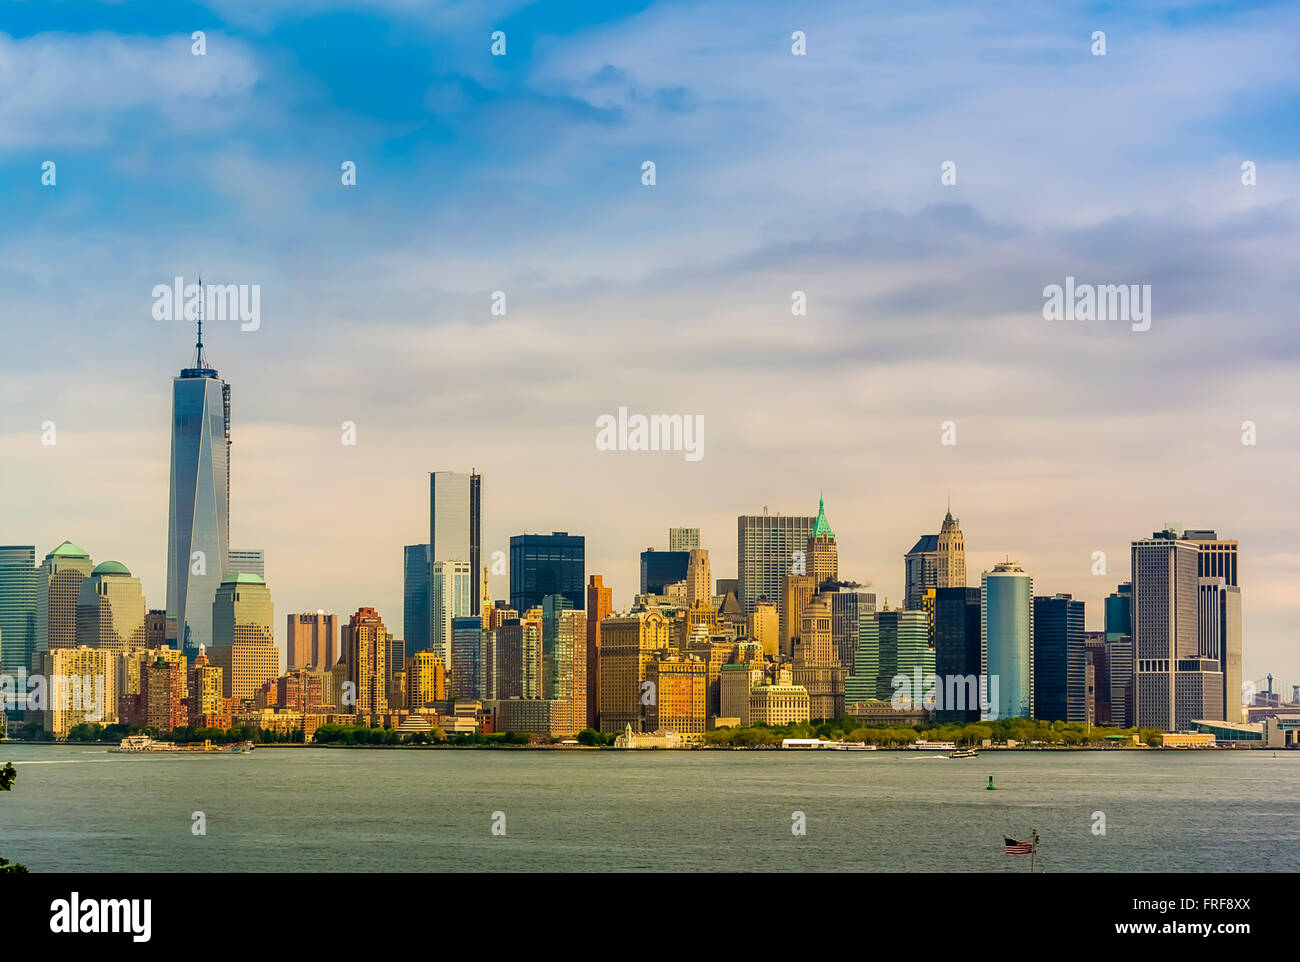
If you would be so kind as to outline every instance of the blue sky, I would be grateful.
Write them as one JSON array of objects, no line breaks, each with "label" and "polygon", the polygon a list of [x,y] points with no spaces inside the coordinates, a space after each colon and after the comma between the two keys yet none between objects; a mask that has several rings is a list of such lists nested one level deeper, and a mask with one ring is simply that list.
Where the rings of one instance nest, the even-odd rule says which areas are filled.
[{"label": "blue sky", "polygon": [[[262,285],[262,328],[213,327],[208,355],[234,386],[234,542],[265,549],[277,611],[374,605],[400,628],[400,546],[425,537],[424,471],[476,467],[486,475],[486,540],[501,545],[522,529],[586,532],[591,563],[626,606],[636,586],[636,555],[676,524],[700,526],[717,576],[734,575],[735,515],[762,509],[811,514],[823,489],[846,573],[900,597],[903,551],[938,526],[950,488],[976,573],[1009,554],[1036,575],[1036,590],[1084,597],[1096,627],[1102,597],[1127,576],[1127,542],[1172,521],[1242,539],[1248,675],[1300,676],[1296,644],[1296,359],[1300,10],[1295,4],[605,3],[228,2],[0,3],[0,498],[7,506],[0,541],[51,547],[66,537],[141,574],[152,604],[163,604],[169,378],[189,358],[190,330],[151,318],[151,289],[175,276]],[[595,451],[594,419],[618,409],[705,415],[704,460]],[[1153,285],[1153,328],[1137,335],[1121,322],[1045,322],[1041,289],[1064,278]],[[939,446],[940,422],[958,423],[958,445]],[[790,315],[791,291],[807,292],[808,316]],[[342,421],[358,424],[358,446],[339,445]],[[508,293],[506,317],[488,312],[494,290]],[[340,184],[340,163],[357,163],[357,186]],[[44,420],[58,425],[57,446],[39,444]],[[806,32],[807,56],[791,56],[792,31]],[[1107,576],[1090,575],[1095,550],[1108,553]],[[192,31],[206,31],[206,56],[190,54]],[[1106,31],[1107,56],[1090,54],[1093,31]],[[1239,443],[1246,419],[1258,424],[1257,446]],[[506,56],[489,53],[494,30],[506,33]],[[45,160],[57,163],[57,185],[40,184]],[[940,184],[942,162],[957,164],[957,184]],[[657,164],[655,187],[641,185],[643,161]],[[1256,186],[1241,184],[1242,162],[1257,164]]]}]

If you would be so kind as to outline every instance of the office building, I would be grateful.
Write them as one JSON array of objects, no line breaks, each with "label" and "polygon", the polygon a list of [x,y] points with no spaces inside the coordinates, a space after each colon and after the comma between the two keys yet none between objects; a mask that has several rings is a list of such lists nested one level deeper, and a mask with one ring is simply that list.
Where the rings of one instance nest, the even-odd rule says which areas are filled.
[{"label": "office building", "polygon": [[213,643],[213,600],[229,569],[231,406],[230,388],[207,363],[202,340],[202,323],[200,319],[193,363],[173,379],[166,609],[171,640],[192,658],[200,646]]},{"label": "office building", "polygon": [[982,574],[981,593],[981,673],[988,681],[988,707],[982,711],[982,720],[1034,717],[1034,626],[1033,579],[1016,563],[1007,561]]},{"label": "office building", "polygon": [[572,605],[568,598],[562,595],[547,595],[543,601],[542,644],[542,699],[565,701],[573,703],[573,719],[580,729],[586,726],[586,627],[585,612]]},{"label": "office building", "polygon": [[938,588],[938,535],[922,535],[913,547],[905,556],[905,607],[913,610],[922,608],[922,599],[926,590]]},{"label": "office building", "polygon": [[863,621],[874,617],[876,609],[876,595],[855,582],[828,581],[821,584],[820,592],[828,596],[831,603],[832,643],[846,677],[853,672],[859,645]]},{"label": "office building", "polygon": [[1075,600],[1067,593],[1051,596],[1035,596],[1034,601],[1034,718],[1047,721],[1084,722],[1088,720],[1086,701],[1086,657],[1084,639],[1084,602]]},{"label": "office building", "polygon": [[806,551],[806,573],[812,577],[815,590],[819,589],[824,582],[838,580],[838,554],[835,536],[827,521],[823,498],[819,498],[819,508],[813,530],[808,540]]},{"label": "office building", "polygon": [[471,593],[473,581],[471,569],[468,562],[457,560],[435,560],[432,565],[432,581],[430,598],[431,624],[429,649],[442,658],[450,676],[454,677],[455,669],[452,645],[453,621],[458,618],[480,617],[475,609],[476,597]]},{"label": "office building", "polygon": [[821,719],[835,719],[843,716],[845,694],[844,685],[845,673],[834,646],[832,628],[832,605],[830,593],[817,593],[803,609],[799,635],[794,644],[792,676],[794,685],[803,687],[808,692],[811,717]]},{"label": "office building", "polygon": [[751,663],[737,663],[721,665],[720,674],[720,706],[718,714],[722,718],[736,718],[740,727],[749,727],[751,723],[750,707],[751,689],[762,684],[764,679],[763,669]]},{"label": "office building", "polygon": [[586,622],[587,640],[586,661],[587,681],[586,688],[588,726],[599,731],[601,622],[612,613],[612,589],[604,586],[602,575],[591,574],[588,581],[586,605]]},{"label": "office building", "polygon": [[453,617],[452,625],[451,666],[449,684],[450,697],[454,699],[483,699],[486,695],[490,673],[485,650],[485,635],[492,634],[483,630],[481,616]]},{"label": "office building", "polygon": [[811,574],[788,574],[783,578],[781,616],[782,628],[781,653],[784,658],[791,658],[801,628],[804,610],[816,592],[816,580]]},{"label": "office building", "polygon": [[189,724],[195,727],[212,727],[227,730],[233,725],[226,707],[225,696],[224,673],[222,669],[212,664],[204,652],[196,656],[193,666],[189,668],[187,683],[187,711]]},{"label": "office building", "polygon": [[144,714],[144,724],[161,732],[169,732],[188,725],[186,675],[186,660],[159,658],[141,667],[141,679],[140,703]]},{"label": "office building", "polygon": [[274,644],[273,621],[273,604],[268,586],[260,576],[240,573],[228,575],[222,582],[214,597],[212,618],[213,644],[219,646],[240,642]]},{"label": "office building", "polygon": [[764,597],[775,602],[779,611],[784,611],[785,576],[790,573],[807,574],[806,556],[808,539],[812,536],[818,519],[813,516],[788,516],[768,514],[765,507],[763,515],[738,516],[738,577],[740,584],[739,599],[747,615],[751,613],[760,598]]},{"label": "office building", "polygon": [[1198,582],[1198,652],[1201,657],[1213,659],[1220,664],[1223,675],[1224,701],[1213,716],[1203,720],[1223,720],[1238,724],[1242,719],[1243,684],[1242,677],[1242,616],[1240,588],[1230,584],[1222,577],[1199,577]]},{"label": "office building", "polygon": [[935,720],[941,723],[968,723],[980,721],[981,713],[980,695],[988,685],[981,678],[981,592],[979,588],[947,587],[935,589],[933,632],[936,672],[940,680],[940,688],[937,692]]},{"label": "office building", "polygon": [[1105,632],[1085,632],[1084,637],[1085,650],[1088,658],[1088,668],[1091,673],[1088,724],[1106,727],[1112,725],[1112,688],[1110,664],[1111,650],[1107,642]]},{"label": "office building", "polygon": [[1236,540],[1220,539],[1214,530],[1192,529],[1183,531],[1181,540],[1191,542],[1197,546],[1198,554],[1198,578],[1222,578],[1227,586],[1239,588],[1238,571],[1238,544]]},{"label": "office building", "polygon": [[286,650],[286,670],[291,671],[309,668],[324,671],[332,667],[337,661],[338,615],[320,610],[314,612],[294,613],[287,615]]},{"label": "office building", "polygon": [[32,660],[37,651],[36,638],[36,621],[38,570],[35,565],[35,546],[0,545],[0,675],[15,675],[21,670],[31,671],[34,667]]},{"label": "office building", "polygon": [[1132,583],[1126,582],[1118,585],[1116,590],[1104,600],[1104,627],[1110,673],[1111,723],[1118,727],[1131,728],[1135,723],[1134,678],[1136,665],[1132,634]]},{"label": "office building", "polygon": [[611,615],[602,622],[600,725],[603,732],[621,732],[630,724],[634,732],[645,731],[647,700],[653,694],[644,686],[648,676],[648,666],[657,653],[669,649],[670,626],[663,614],[656,610],[642,610],[623,615]]},{"label": "office building", "polygon": [[93,563],[86,552],[70,542],[65,541],[46,555],[37,575],[36,628],[35,648],[37,652],[76,647],[76,609],[82,582],[92,573]]},{"label": "office building", "polygon": [[268,642],[237,641],[232,644],[215,644],[204,648],[201,653],[205,655],[211,665],[222,670],[223,697],[252,701],[263,684],[279,675],[279,652],[275,645]]},{"label": "office building", "polygon": [[387,713],[389,709],[387,702],[387,677],[388,632],[378,612],[374,608],[360,607],[342,628],[343,659],[347,667],[347,680],[352,683],[355,696],[354,712],[361,718]]},{"label": "office building", "polygon": [[585,537],[555,531],[551,535],[525,534],[510,537],[510,607],[521,612],[540,605],[547,595],[560,595],[567,599],[573,608],[581,610],[585,603]]},{"label": "office building", "polygon": [[404,591],[403,624],[405,638],[411,651],[430,650],[432,645],[432,561],[430,545],[425,544],[403,546],[403,587]]},{"label": "office building", "polygon": [[229,559],[228,572],[254,574],[265,579],[265,558],[263,549],[237,549],[231,548],[228,554]]},{"label": "office building", "polygon": [[111,724],[117,721],[117,695],[112,650],[80,646],[55,648],[41,654],[42,671],[46,679],[45,708],[42,717],[44,730],[59,739],[65,738],[73,726],[84,724]]},{"label": "office building", "polygon": [[689,608],[696,609],[710,605],[713,597],[712,589],[713,585],[708,550],[695,548],[689,552],[686,582],[687,592],[687,604]]},{"label": "office building", "polygon": [[433,711],[435,703],[448,700],[445,666],[441,658],[429,650],[415,651],[406,661],[407,689],[407,707],[413,712]]},{"label": "office building", "polygon": [[640,554],[640,594],[662,595],[667,586],[686,581],[689,565],[690,551],[661,551],[648,549]]},{"label": "office building", "polygon": [[145,634],[146,640],[145,647],[149,649],[168,647],[166,611],[162,609],[147,609],[145,619]]},{"label": "office building", "polygon": [[[1132,543],[1131,552],[1133,594],[1132,609],[1134,646],[1136,655],[1135,688],[1136,725],[1171,732],[1180,730],[1178,705],[1177,674],[1185,670],[1199,676],[1198,579],[1198,545],[1178,539],[1172,531],[1162,531]],[[1189,686],[1200,685],[1200,677],[1188,681]],[[1194,660],[1198,661],[1195,668],[1183,667]],[[1197,696],[1189,694],[1186,701],[1197,701]]]},{"label": "office building", "polygon": [[707,716],[707,666],[694,656],[682,656],[672,655],[652,660],[647,667],[647,680],[653,685],[656,696],[648,707],[647,722],[650,731],[670,730],[681,734],[701,734],[706,730]]},{"label": "office building", "polygon": [[669,528],[668,549],[672,553],[689,552],[700,547],[699,528],[680,527],[680,528]]},{"label": "office building", "polygon": [[147,647],[146,605],[139,579],[132,577],[127,567],[116,561],[105,561],[96,566],[89,577],[82,580],[76,607],[76,636],[79,644],[90,648],[120,651]]},{"label": "office building", "polygon": [[[431,564],[450,561],[466,563],[470,572],[469,587],[470,608],[463,615],[479,614],[475,608],[483,590],[480,581],[482,570],[481,545],[482,478],[478,473],[430,472],[430,530],[429,543]],[[412,630],[408,627],[404,630],[409,641]]]},{"label": "office building", "polygon": [[949,510],[946,514],[936,541],[936,555],[935,559],[936,571],[935,588],[965,588],[967,583],[964,536],[960,529],[958,520],[954,518]]},{"label": "office building", "polygon": [[750,725],[782,726],[811,721],[809,693],[801,686],[777,683],[753,686],[750,693]]},{"label": "office building", "polygon": [[775,603],[766,599],[759,599],[749,616],[748,629],[749,637],[762,646],[763,653],[772,656],[780,655],[781,648],[780,618]]}]

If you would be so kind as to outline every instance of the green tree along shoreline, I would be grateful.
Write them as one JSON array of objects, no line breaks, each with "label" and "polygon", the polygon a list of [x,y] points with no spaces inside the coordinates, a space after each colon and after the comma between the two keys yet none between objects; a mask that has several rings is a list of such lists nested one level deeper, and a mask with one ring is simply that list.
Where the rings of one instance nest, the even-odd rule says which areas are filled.
[{"label": "green tree along shoreline", "polygon": [[779,726],[756,725],[751,727],[717,729],[703,734],[702,745],[718,747],[778,747],[784,738],[818,738],[830,741],[861,742],[883,748],[905,748],[920,740],[953,742],[962,747],[981,747],[985,740],[996,746],[1014,742],[1023,747],[1084,748],[1108,744],[1116,736],[1122,736],[1130,743],[1135,733],[1140,743],[1153,747],[1160,746],[1162,733],[1159,729],[1130,729],[1090,726],[1084,724],[1016,718],[995,721],[964,723],[933,723],[915,726],[867,725],[852,717]]},{"label": "green tree along shoreline", "polygon": [[[760,725],[717,729],[704,733],[692,748],[770,748],[779,746],[784,738],[817,738],[830,741],[862,742],[885,749],[904,749],[920,740],[951,741],[962,747],[980,747],[986,741],[1002,747],[1013,741],[1023,748],[1088,748],[1112,743],[1117,736],[1123,736],[1123,744],[1131,744],[1134,733],[1142,745],[1160,747],[1162,733],[1157,729],[1125,729],[1015,718],[988,722],[930,724],[914,726],[866,725],[854,717],[777,726]],[[427,732],[406,733],[390,728],[327,724],[316,729],[310,744],[344,747],[545,747],[566,740],[516,733],[449,735],[438,726]],[[70,729],[67,742],[118,744],[126,735],[141,734],[182,744],[210,741],[217,744],[248,741],[257,744],[306,744],[301,730],[283,733],[239,726],[228,729],[184,727],[164,734],[147,727],[119,725],[81,724]],[[587,747],[613,747],[617,734],[585,729],[575,737],[579,745]],[[37,723],[12,727],[12,735],[21,741],[53,742],[54,738]]]}]

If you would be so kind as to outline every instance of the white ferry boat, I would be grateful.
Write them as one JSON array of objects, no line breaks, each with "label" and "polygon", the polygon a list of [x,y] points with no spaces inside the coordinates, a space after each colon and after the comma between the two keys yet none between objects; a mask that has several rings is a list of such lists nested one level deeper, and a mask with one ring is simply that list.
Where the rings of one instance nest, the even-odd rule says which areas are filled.
[{"label": "white ferry boat", "polygon": [[873,744],[867,744],[863,742],[841,742],[835,746],[837,750],[844,751],[877,751],[877,746]]},{"label": "white ferry boat", "polygon": [[911,750],[932,751],[945,751],[950,752],[956,750],[956,743],[952,741],[937,741],[919,740],[910,746]]},{"label": "white ferry boat", "polygon": [[156,741],[149,736],[138,734],[128,736],[122,739],[118,748],[108,750],[114,753],[135,753],[165,751],[175,751],[174,743]]},{"label": "white ferry boat", "polygon": [[816,738],[784,738],[781,745],[782,749],[813,750],[835,749],[841,743]]}]

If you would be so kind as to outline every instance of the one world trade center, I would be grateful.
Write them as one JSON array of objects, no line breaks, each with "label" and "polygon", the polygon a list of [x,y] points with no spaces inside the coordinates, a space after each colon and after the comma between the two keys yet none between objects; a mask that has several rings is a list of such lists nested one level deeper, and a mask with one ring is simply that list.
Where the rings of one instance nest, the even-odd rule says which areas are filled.
[{"label": "one world trade center", "polygon": [[173,647],[180,647],[192,660],[200,645],[212,645],[212,616],[215,593],[227,571],[229,542],[230,388],[207,363],[202,343],[202,318],[200,314],[193,365],[173,379],[167,586],[167,642]]}]

